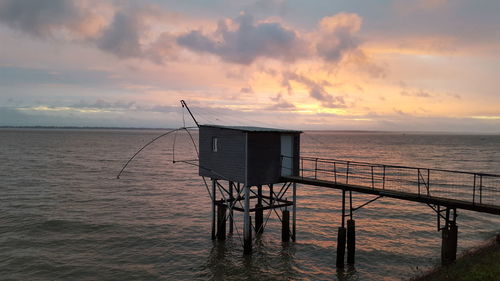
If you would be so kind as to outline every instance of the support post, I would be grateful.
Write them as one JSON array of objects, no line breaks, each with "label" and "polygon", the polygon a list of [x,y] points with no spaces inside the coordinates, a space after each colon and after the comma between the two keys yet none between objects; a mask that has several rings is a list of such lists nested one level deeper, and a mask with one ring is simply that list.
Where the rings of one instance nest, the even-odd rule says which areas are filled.
[{"label": "support post", "polygon": [[287,210],[283,210],[282,213],[282,241],[285,242],[289,242],[290,238],[290,212]]},{"label": "support post", "polygon": [[441,259],[442,265],[448,265],[452,263],[456,260],[457,246],[457,240],[458,228],[455,222],[451,221],[447,227],[442,230],[442,240]]},{"label": "support post", "polygon": [[260,234],[263,233],[263,213],[262,206],[263,208],[262,201],[262,185],[258,185],[257,188],[257,198],[258,202],[255,206],[255,224],[256,234]]},{"label": "support post", "polygon": [[344,268],[344,262],[346,243],[346,238],[345,217],[345,191],[343,188],[342,193],[342,223],[338,230],[337,245],[337,252],[336,267],[339,268]]},{"label": "support post", "polygon": [[219,204],[217,208],[217,239],[220,240],[225,240],[226,236],[226,205],[222,204]]},{"label": "support post", "polygon": [[[232,234],[233,234],[234,219],[234,215],[233,208],[230,208],[229,215],[229,233]],[[233,188],[234,182],[230,181],[229,184],[230,202],[230,203],[233,207],[235,205],[233,192]]]},{"label": "support post", "polygon": [[260,234],[263,233],[263,214],[262,205],[258,203],[258,204],[255,205],[255,224],[256,234]]},{"label": "support post", "polygon": [[351,219],[350,218],[347,222],[347,263],[350,264],[354,264],[355,262],[355,220]]},{"label": "support post", "polygon": [[344,268],[344,262],[346,238],[346,228],[344,227],[340,227],[338,228],[337,247],[337,252],[336,267],[339,268]]},{"label": "support post", "polygon": [[215,207],[216,209],[216,187],[217,181],[214,179],[212,179],[212,218],[211,239],[214,240],[216,239],[216,212]]},{"label": "support post", "polygon": [[350,264],[354,264],[355,260],[355,222],[353,218],[353,207],[352,194],[352,190],[350,190],[349,193],[349,206],[350,210],[349,215],[349,220],[347,220],[347,263]]},{"label": "support post", "polygon": [[292,241],[296,242],[296,184],[294,181],[292,190],[293,194],[293,202],[292,213],[293,211],[292,218]]},{"label": "support post", "polygon": [[245,183],[244,190],[244,224],[243,228],[244,238],[244,254],[250,254],[252,251],[251,224],[250,220],[251,220],[249,211],[250,207],[250,188],[251,187],[246,184]]}]

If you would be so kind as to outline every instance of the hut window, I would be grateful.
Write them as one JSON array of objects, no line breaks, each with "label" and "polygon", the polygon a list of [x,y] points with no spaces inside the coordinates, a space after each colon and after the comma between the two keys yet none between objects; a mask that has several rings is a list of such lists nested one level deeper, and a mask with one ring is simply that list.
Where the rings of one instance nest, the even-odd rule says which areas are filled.
[{"label": "hut window", "polygon": [[213,152],[217,152],[218,150],[218,139],[217,137],[213,137],[212,140],[212,150]]}]

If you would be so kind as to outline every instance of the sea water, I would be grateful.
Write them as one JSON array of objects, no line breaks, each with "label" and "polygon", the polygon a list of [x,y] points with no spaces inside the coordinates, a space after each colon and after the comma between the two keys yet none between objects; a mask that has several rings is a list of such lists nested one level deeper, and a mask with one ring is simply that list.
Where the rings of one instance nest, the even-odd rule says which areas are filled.
[{"label": "sea water", "polygon": [[[171,161],[196,159],[196,150],[186,132],[161,138],[132,161],[119,180],[116,175],[129,158],[143,145],[164,131],[157,130],[8,129],[0,129],[0,280],[333,280],[394,280],[407,279],[440,263],[441,233],[437,231],[435,212],[425,204],[382,198],[355,212],[357,248],[355,265],[338,272],[335,267],[337,229],[341,221],[341,191],[298,184],[297,191],[297,242],[281,243],[279,219],[272,213],[263,235],[255,241],[252,256],[243,256],[241,243],[242,221],[241,214],[237,213],[235,233],[223,242],[211,241],[211,202],[197,167]],[[451,169],[500,174],[500,136],[476,135],[325,132],[304,132],[301,141],[302,155],[389,164]],[[500,231],[500,219],[492,215],[458,210],[458,252],[463,251],[477,245]],[[354,193],[354,204],[359,205],[375,197]]]}]

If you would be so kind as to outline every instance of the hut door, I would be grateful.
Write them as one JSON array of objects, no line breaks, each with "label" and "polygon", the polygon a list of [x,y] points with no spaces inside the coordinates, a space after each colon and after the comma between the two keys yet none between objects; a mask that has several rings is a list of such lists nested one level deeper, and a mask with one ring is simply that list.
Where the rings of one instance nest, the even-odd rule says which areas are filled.
[{"label": "hut door", "polygon": [[292,135],[281,135],[281,175],[284,176],[288,176],[292,175],[293,159],[293,139]]}]

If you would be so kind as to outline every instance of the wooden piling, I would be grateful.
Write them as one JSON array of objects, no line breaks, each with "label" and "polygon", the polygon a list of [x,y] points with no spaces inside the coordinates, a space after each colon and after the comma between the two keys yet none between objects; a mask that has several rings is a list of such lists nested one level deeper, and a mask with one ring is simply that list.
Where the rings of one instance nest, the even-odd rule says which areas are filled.
[{"label": "wooden piling", "polygon": [[244,190],[244,227],[243,231],[244,241],[244,253],[247,254],[251,253],[252,249],[251,226],[251,219],[249,209],[250,211],[250,188],[251,187],[246,184],[245,183]]},{"label": "wooden piling", "polygon": [[258,204],[255,205],[255,226],[256,234],[262,234],[263,232],[263,214],[262,205],[258,203]]},{"label": "wooden piling", "polygon": [[216,238],[216,185],[217,181],[214,179],[212,179],[212,217],[211,236],[212,240],[215,240]]},{"label": "wooden piling", "polygon": [[252,217],[250,216],[249,215],[248,219],[250,227],[250,232],[249,230],[248,235],[244,241],[244,254],[251,254],[252,252],[252,236],[251,225]]},{"label": "wooden piling", "polygon": [[338,230],[337,244],[337,248],[336,267],[339,268],[344,268],[344,260],[346,244],[346,228],[344,227],[339,227]]},{"label": "wooden piling", "polygon": [[[232,234],[233,234],[234,219],[234,215],[233,208],[230,208],[229,213],[229,233]],[[234,201],[233,188],[234,182],[230,181],[229,184],[230,203],[230,204],[234,204],[233,199]]]},{"label": "wooden piling", "polygon": [[447,227],[442,230],[442,238],[441,257],[441,261],[442,265],[448,265],[455,261],[456,259],[457,248],[458,228],[455,222],[451,221]]},{"label": "wooden piling", "polygon": [[354,264],[355,262],[355,220],[351,219],[347,220],[347,263],[350,264]]},{"label": "wooden piling", "polygon": [[217,208],[217,239],[220,240],[225,240],[226,236],[226,206],[222,204],[219,204]]},{"label": "wooden piling", "polygon": [[290,212],[287,210],[283,210],[282,213],[282,241],[284,242],[288,242],[290,239]]},{"label": "wooden piling", "polygon": [[296,242],[296,185],[297,185],[294,181],[292,192],[293,192],[292,196],[293,206],[292,213],[293,211],[292,218],[292,241]]},{"label": "wooden piling", "polygon": [[257,202],[258,202],[255,206],[255,228],[256,234],[260,234],[263,233],[263,213],[262,206],[263,208],[262,201],[263,197],[262,190],[262,185],[258,185],[257,188]]}]

